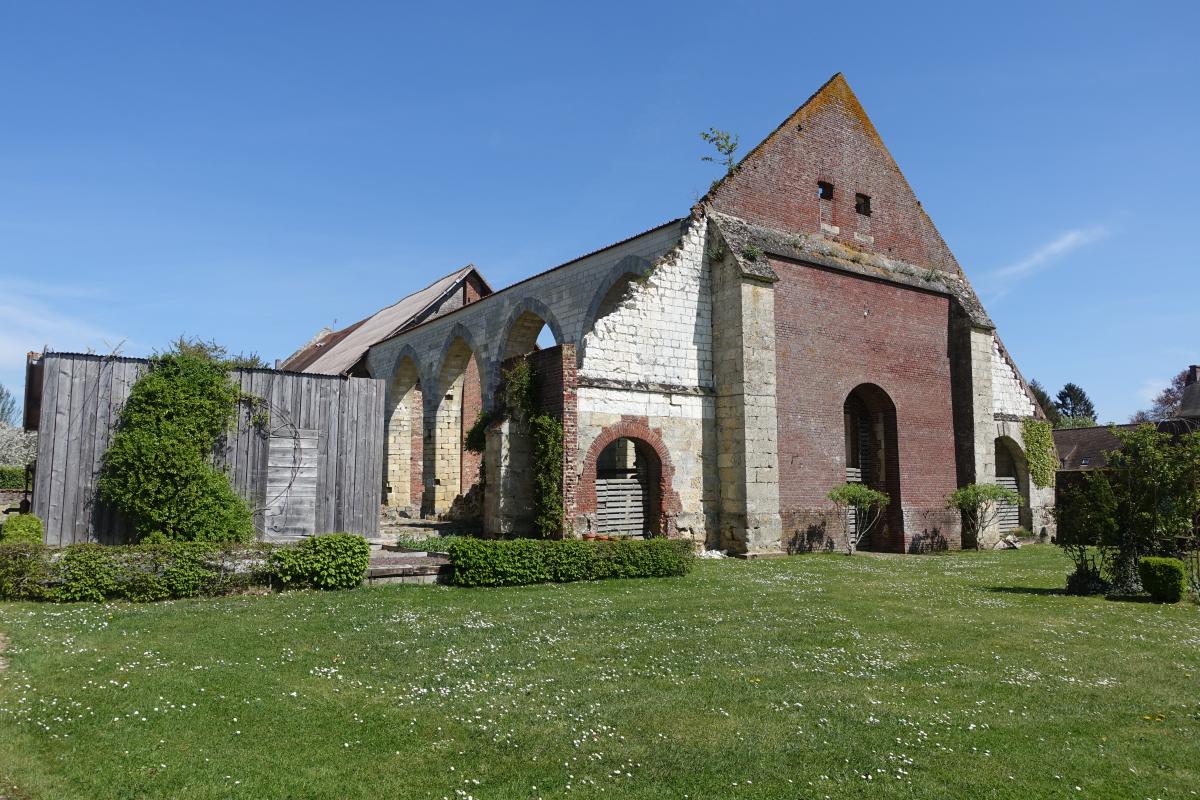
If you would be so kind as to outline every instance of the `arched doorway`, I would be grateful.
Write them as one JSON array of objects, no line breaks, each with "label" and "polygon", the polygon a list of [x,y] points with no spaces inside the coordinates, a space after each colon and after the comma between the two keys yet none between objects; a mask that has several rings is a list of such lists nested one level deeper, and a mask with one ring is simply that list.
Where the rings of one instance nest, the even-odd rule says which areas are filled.
[{"label": "arched doorway", "polygon": [[888,495],[890,501],[884,516],[859,543],[859,549],[878,550],[903,550],[903,538],[895,404],[884,390],[873,384],[861,384],[848,394],[843,406],[845,453],[845,481],[859,482]]},{"label": "arched doorway", "polygon": [[661,480],[661,463],[653,449],[646,443],[633,438],[621,437],[610,443],[601,451],[596,463],[596,532],[602,534],[660,534]]},{"label": "arched doorway", "polygon": [[388,507],[418,511],[422,508],[423,483],[422,479],[424,415],[422,391],[418,369],[411,357],[403,357],[388,387],[386,420],[385,459],[382,503]]},{"label": "arched doorway", "polygon": [[1016,492],[1021,497],[1021,504],[1001,503],[997,509],[997,525],[998,533],[1003,536],[1020,528],[1030,529],[1030,516],[1028,470],[1025,456],[1019,445],[1009,437],[1003,436],[995,439],[995,466],[996,484]]}]

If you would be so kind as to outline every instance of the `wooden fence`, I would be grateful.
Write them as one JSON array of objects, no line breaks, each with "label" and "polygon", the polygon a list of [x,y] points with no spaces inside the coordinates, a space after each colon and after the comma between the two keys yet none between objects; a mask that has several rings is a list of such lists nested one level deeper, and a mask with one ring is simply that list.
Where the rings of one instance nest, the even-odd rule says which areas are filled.
[{"label": "wooden fence", "polygon": [[[264,426],[255,424],[251,407],[241,405],[236,425],[214,452],[214,464],[228,472],[233,488],[251,505],[260,540],[285,541],[320,532],[348,531],[371,536],[377,534],[384,447],[384,385],[382,381],[253,369],[232,371],[231,378],[244,392],[267,400],[269,422]],[[30,365],[30,380],[41,379],[36,426],[39,431],[37,464],[31,508],[45,523],[47,545],[62,545],[86,541],[121,543],[130,539],[130,526],[96,497],[96,481],[123,405],[138,377],[146,371],[150,362],[132,358],[47,352]]]}]

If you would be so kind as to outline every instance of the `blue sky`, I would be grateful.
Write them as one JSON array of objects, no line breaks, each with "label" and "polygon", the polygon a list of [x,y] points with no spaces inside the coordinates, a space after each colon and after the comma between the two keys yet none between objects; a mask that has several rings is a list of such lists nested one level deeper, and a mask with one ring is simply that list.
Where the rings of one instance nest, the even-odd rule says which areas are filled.
[{"label": "blue sky", "polygon": [[835,71],[843,71],[935,222],[975,284],[1024,374],[1053,389],[1074,380],[1092,394],[1103,420],[1123,420],[1184,366],[1200,360],[1196,294],[1200,123],[1200,7],[1193,3],[608,3],[602,4],[198,3],[37,3],[0,6],[0,383],[20,388],[26,350],[94,348],[143,355],[185,332],[274,358],[286,356],[324,325],[352,321],[470,261],[498,287],[684,213],[717,173],[697,133],[710,125],[735,131],[748,151]]}]

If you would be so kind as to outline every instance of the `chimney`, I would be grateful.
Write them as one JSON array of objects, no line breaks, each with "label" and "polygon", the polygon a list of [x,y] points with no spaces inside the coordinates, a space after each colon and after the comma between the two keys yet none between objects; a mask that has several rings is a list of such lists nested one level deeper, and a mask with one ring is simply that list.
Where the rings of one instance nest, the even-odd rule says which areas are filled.
[{"label": "chimney", "polygon": [[1179,411],[1177,417],[1185,419],[1200,419],[1200,365],[1191,365],[1189,369],[1183,392]]}]

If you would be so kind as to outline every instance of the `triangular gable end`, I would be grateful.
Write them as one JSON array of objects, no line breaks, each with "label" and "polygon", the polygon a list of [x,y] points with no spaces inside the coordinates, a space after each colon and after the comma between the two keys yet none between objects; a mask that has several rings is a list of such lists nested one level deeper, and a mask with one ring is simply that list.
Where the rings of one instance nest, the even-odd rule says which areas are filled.
[{"label": "triangular gable end", "polygon": [[[734,171],[714,186],[705,199],[714,209],[762,226],[832,239],[850,247],[913,264],[962,275],[962,270],[920,203],[842,74],[835,75],[737,165]],[[832,198],[821,198],[821,183]],[[866,207],[859,195],[870,198]]]}]

